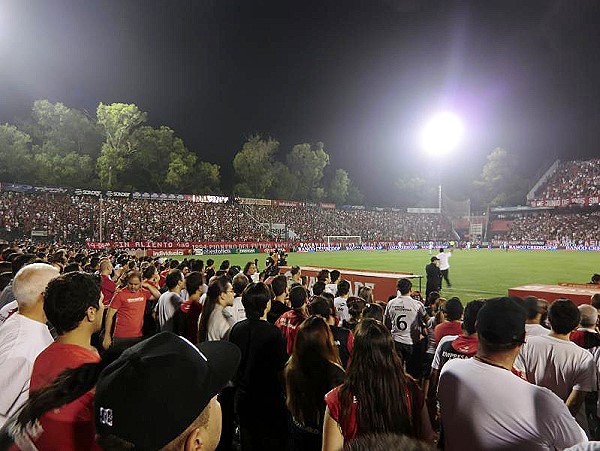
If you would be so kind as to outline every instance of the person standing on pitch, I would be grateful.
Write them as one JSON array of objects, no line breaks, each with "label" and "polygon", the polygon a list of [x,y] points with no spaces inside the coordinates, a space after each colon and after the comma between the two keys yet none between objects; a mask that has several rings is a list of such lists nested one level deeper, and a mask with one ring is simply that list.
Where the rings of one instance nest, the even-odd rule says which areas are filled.
[{"label": "person standing on pitch", "polygon": [[[441,272],[443,278],[446,282],[448,287],[450,288],[452,287],[451,283],[449,279],[449,270],[450,266],[449,263],[449,259],[452,255],[451,248],[447,254],[443,248],[439,248],[439,253],[436,257],[438,258],[439,262],[439,268]],[[440,288],[441,286],[441,280],[440,282]]]},{"label": "person standing on pitch", "polygon": [[426,299],[428,299],[431,292],[437,292],[441,291],[442,286],[442,274],[439,265],[440,260],[434,256],[430,260],[430,264],[426,265],[425,269],[427,278],[426,287]]}]

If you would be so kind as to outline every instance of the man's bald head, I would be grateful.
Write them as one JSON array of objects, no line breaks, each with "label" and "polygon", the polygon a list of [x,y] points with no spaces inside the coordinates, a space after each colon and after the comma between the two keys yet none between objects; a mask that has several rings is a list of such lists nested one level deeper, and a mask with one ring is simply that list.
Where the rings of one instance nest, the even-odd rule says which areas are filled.
[{"label": "man's bald head", "polygon": [[598,318],[598,312],[596,308],[591,305],[587,304],[583,304],[578,307],[581,315],[580,324],[583,327],[592,327],[596,325]]},{"label": "man's bald head", "polygon": [[30,308],[43,299],[43,294],[50,280],[60,275],[59,271],[54,266],[44,263],[33,263],[20,269],[16,275],[13,282],[13,292],[17,301],[20,310]]}]

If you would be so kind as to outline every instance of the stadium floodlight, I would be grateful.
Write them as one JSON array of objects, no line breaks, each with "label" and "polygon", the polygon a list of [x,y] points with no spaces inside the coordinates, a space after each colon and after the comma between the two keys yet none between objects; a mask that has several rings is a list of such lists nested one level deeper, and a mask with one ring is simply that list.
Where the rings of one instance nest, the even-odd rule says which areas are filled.
[{"label": "stadium floodlight", "polygon": [[456,115],[447,112],[437,114],[426,123],[421,132],[421,141],[424,150],[431,154],[436,156],[448,153],[453,150],[457,146],[461,139],[463,134],[463,126],[461,121]]},{"label": "stadium floodlight", "polygon": [[[463,126],[461,120],[454,114],[447,112],[443,112],[432,117],[425,125],[421,131],[421,141],[423,149],[433,157],[438,159],[456,148],[462,138],[463,132]],[[438,173],[438,207],[440,214],[442,211],[442,185],[441,180],[440,165],[438,160],[436,166]]]}]

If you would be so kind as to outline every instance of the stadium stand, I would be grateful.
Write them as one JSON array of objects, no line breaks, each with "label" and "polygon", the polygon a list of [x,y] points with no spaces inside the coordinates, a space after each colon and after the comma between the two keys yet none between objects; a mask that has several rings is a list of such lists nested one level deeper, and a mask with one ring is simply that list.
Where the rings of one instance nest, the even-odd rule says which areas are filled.
[{"label": "stadium stand", "polygon": [[553,199],[568,198],[586,196],[596,196],[600,195],[600,159],[593,159],[584,161],[572,161],[560,162],[554,172],[540,188],[534,196],[538,199]]},{"label": "stadium stand", "polygon": [[0,192],[0,231],[8,238],[28,238],[35,230],[46,231],[48,236],[68,242],[81,242],[86,240],[131,241],[220,241],[224,240],[253,241],[286,237],[300,241],[321,241],[326,235],[358,235],[370,240],[390,240],[405,241],[449,239],[451,231],[450,222],[444,217],[434,214],[418,214],[395,211],[323,209],[313,206],[244,205],[235,203],[212,203],[181,201],[130,199],[115,197],[101,199],[91,196],[60,194],[35,194],[12,192]]},{"label": "stadium stand", "polygon": [[519,218],[513,221],[508,232],[508,236],[510,240],[539,240],[542,236],[545,241],[554,241],[562,244],[566,244],[583,241],[598,240],[600,236],[600,211],[584,213],[564,213],[546,212]]},{"label": "stadium stand", "polygon": [[[0,194],[0,234],[7,239],[29,238],[36,235],[73,243],[87,241],[232,241],[247,242],[273,240],[322,243],[325,236],[359,236],[366,241],[381,242],[441,241],[455,239],[455,231],[468,238],[471,234],[469,217],[455,217],[452,223],[447,216],[433,213],[409,213],[395,209],[352,207],[335,208],[334,204],[313,204],[302,202],[253,199],[232,199],[201,196],[201,202],[192,196],[156,194],[156,198],[137,198],[131,195],[100,197],[84,191],[67,192],[64,188],[46,192],[7,190],[2,187]],[[484,239],[516,241],[532,240],[568,244],[597,241],[599,236],[600,158],[584,161],[556,162],[536,185],[540,187],[531,199],[531,208],[517,206],[509,213],[490,215]]]}]

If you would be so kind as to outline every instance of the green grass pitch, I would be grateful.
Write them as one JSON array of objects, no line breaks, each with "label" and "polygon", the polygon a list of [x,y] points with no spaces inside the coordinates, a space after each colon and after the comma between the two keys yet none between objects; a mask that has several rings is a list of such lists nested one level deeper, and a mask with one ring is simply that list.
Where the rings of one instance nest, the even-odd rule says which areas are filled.
[{"label": "green grass pitch", "polygon": [[[450,260],[450,279],[453,285],[451,289],[444,288],[443,293],[444,297],[457,296],[464,302],[477,298],[507,295],[508,288],[531,283],[540,283],[555,284],[559,282],[588,283],[593,273],[599,272],[599,254],[595,252],[571,251],[507,251],[482,249],[472,250],[455,250]],[[313,266],[331,269],[339,268],[409,272],[425,275],[424,268],[431,258],[427,250],[409,250],[405,251],[354,251],[303,253],[289,253],[288,265]],[[246,262],[258,258],[261,270],[264,266],[267,254],[233,254],[235,255],[197,256],[205,261],[209,258],[215,259],[217,268],[222,260],[229,259],[231,263],[243,267]]]}]

